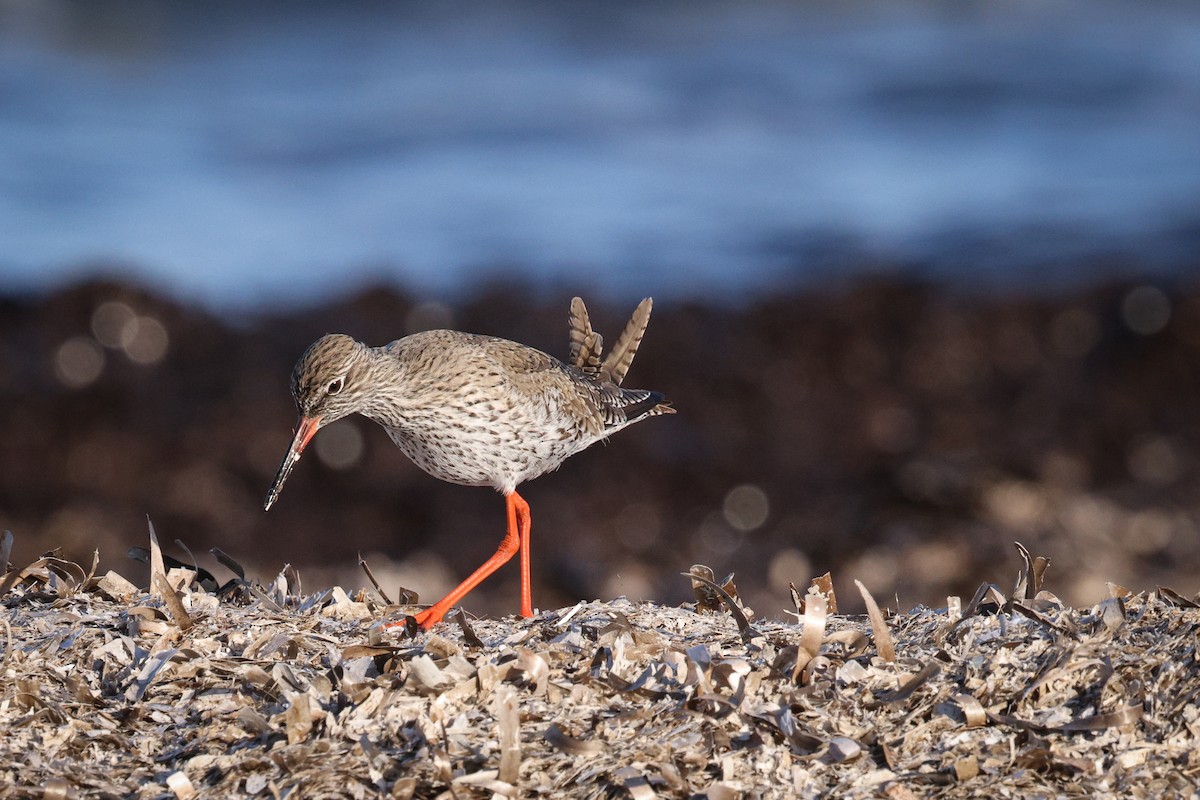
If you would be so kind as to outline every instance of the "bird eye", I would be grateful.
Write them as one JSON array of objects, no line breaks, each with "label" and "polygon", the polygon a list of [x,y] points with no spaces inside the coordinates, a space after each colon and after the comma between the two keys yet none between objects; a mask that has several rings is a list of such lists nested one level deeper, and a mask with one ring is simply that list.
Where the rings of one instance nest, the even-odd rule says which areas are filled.
[{"label": "bird eye", "polygon": [[327,394],[332,395],[339,393],[342,389],[344,384],[344,379],[340,377],[330,383],[327,388]]}]

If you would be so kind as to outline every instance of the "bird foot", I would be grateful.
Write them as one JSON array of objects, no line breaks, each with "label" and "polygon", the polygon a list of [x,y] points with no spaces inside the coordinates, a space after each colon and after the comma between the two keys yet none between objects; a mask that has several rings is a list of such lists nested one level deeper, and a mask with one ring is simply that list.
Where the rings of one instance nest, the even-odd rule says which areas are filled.
[{"label": "bird foot", "polygon": [[[413,615],[408,615],[400,619],[386,622],[379,623],[382,629],[409,636],[413,636],[422,631],[428,631],[442,619],[445,613],[444,611],[438,612],[434,606]],[[395,631],[398,628],[402,630]]]},{"label": "bird foot", "polygon": [[[437,604],[415,614],[406,616],[402,619],[381,624],[383,629],[404,628],[404,634],[414,635],[419,631],[427,632],[435,625],[442,621],[449,609],[440,608]],[[520,617],[528,619],[537,615],[531,608],[525,607],[519,613]]]},{"label": "bird foot", "polygon": [[446,609],[440,609],[435,605],[416,614],[411,617],[415,621],[418,628],[423,631],[428,631],[436,624],[442,620],[446,612]]}]

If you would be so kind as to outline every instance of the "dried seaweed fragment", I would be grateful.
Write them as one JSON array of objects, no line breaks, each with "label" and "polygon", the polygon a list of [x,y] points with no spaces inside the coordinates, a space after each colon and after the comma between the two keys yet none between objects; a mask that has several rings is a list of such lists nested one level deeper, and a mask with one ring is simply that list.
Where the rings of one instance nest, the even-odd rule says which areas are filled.
[{"label": "dried seaweed fragment", "polygon": [[[838,610],[836,595],[833,584],[831,573],[827,572],[822,575],[812,579],[808,590],[809,594],[816,592],[825,598],[827,611],[831,614],[836,614]],[[805,609],[805,601],[796,588],[794,584],[789,583],[789,593],[795,607],[798,616],[802,616]]]},{"label": "dried seaweed fragment", "polygon": [[545,740],[560,751],[568,755],[577,756],[596,754],[605,751],[603,743],[593,740],[585,740],[566,734],[557,723],[551,723],[542,736]]},{"label": "dried seaweed fragment", "polygon": [[1157,589],[1158,595],[1168,602],[1182,608],[1196,609],[1200,608],[1200,603],[1185,597],[1171,588],[1160,586]]},{"label": "dried seaweed fragment", "polygon": [[896,690],[882,693],[877,698],[880,703],[896,703],[906,701],[921,687],[941,672],[941,666],[933,659],[924,664],[920,670],[909,678]]},{"label": "dried seaweed fragment", "polygon": [[383,589],[367,562],[359,552],[358,557],[358,564],[370,581],[375,590],[383,600],[385,604],[389,606],[393,604],[391,600]]},{"label": "dried seaweed fragment", "polygon": [[[69,581],[46,567],[16,584],[3,620],[11,690],[1,707],[0,786],[14,785],[13,796],[175,796],[189,784],[199,796],[317,797],[660,796],[796,797],[1053,796],[1187,796],[1200,761],[1193,748],[1200,691],[1196,611],[1154,594],[1125,595],[1082,610],[1055,604],[1043,590],[1016,601],[1069,633],[1041,624],[985,587],[973,613],[947,635],[947,613],[921,607],[886,618],[899,661],[890,664],[863,649],[873,631],[866,617],[818,613],[819,602],[807,603],[803,629],[791,621],[755,620],[762,644],[749,647],[722,615],[628,601],[578,603],[514,633],[510,621],[485,618],[373,647],[364,621],[320,613],[338,602],[362,603],[361,592],[327,589],[301,596],[291,576],[262,591],[283,606],[219,593],[167,573],[194,624],[183,636],[162,604],[114,599],[89,577],[68,597]],[[792,672],[802,644],[807,666]]]},{"label": "dried seaweed fragment", "polygon": [[180,598],[164,574],[154,573],[152,582],[156,591],[164,601],[164,605],[171,620],[180,630],[185,631],[192,627],[193,623]]},{"label": "dried seaweed fragment", "polygon": [[1033,557],[1028,549],[1021,542],[1013,542],[1023,562],[1023,568],[1019,571],[1017,580],[1011,596],[1013,600],[1030,600],[1041,592],[1045,574],[1050,562],[1049,558],[1041,557]]},{"label": "dried seaweed fragment", "polygon": [[880,656],[889,663],[895,660],[895,650],[893,640],[883,615],[873,597],[863,583],[856,579],[855,583],[863,597],[875,636],[876,646]]},{"label": "dried seaweed fragment", "polygon": [[[760,636],[751,626],[739,603],[724,586],[719,585],[709,578],[705,571],[710,575],[712,571],[702,565],[695,565],[690,573],[682,573],[686,577],[690,577],[694,588],[698,584],[704,585],[714,593],[731,613],[738,625],[739,631],[744,641],[748,643]],[[732,586],[732,574],[726,581],[728,585]]]}]

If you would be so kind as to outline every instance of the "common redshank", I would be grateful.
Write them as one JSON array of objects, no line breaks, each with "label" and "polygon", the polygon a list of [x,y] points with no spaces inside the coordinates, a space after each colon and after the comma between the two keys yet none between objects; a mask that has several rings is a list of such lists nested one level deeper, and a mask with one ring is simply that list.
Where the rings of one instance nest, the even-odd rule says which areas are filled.
[{"label": "common redshank", "polygon": [[263,504],[269,511],[306,446],[321,427],[356,412],[378,423],[411,460],[435,478],[462,485],[493,487],[506,497],[507,532],[496,553],[436,604],[414,616],[419,627],[427,631],[475,587],[520,551],[522,617],[533,617],[530,575],[530,509],[515,489],[521,484],[558,468],[568,457],[642,419],[676,411],[659,392],[620,386],[640,345],[650,314],[653,300],[643,299],[608,355],[601,361],[602,337],[592,329],[584,302],[578,296],[571,301],[569,358],[567,364],[537,349],[499,338],[445,330],[420,332],[379,347],[367,346],[344,334],[326,334],[309,347],[292,370],[291,389],[300,415],[294,437]]}]

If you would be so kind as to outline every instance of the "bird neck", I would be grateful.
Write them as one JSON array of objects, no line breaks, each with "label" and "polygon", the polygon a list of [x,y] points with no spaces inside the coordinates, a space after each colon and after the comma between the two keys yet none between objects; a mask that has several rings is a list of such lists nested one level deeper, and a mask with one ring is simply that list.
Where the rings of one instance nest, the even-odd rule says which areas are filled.
[{"label": "bird neck", "polygon": [[366,377],[364,384],[367,388],[363,395],[359,413],[386,428],[400,428],[413,404],[406,372],[396,360],[381,347],[366,347],[364,366]]}]

